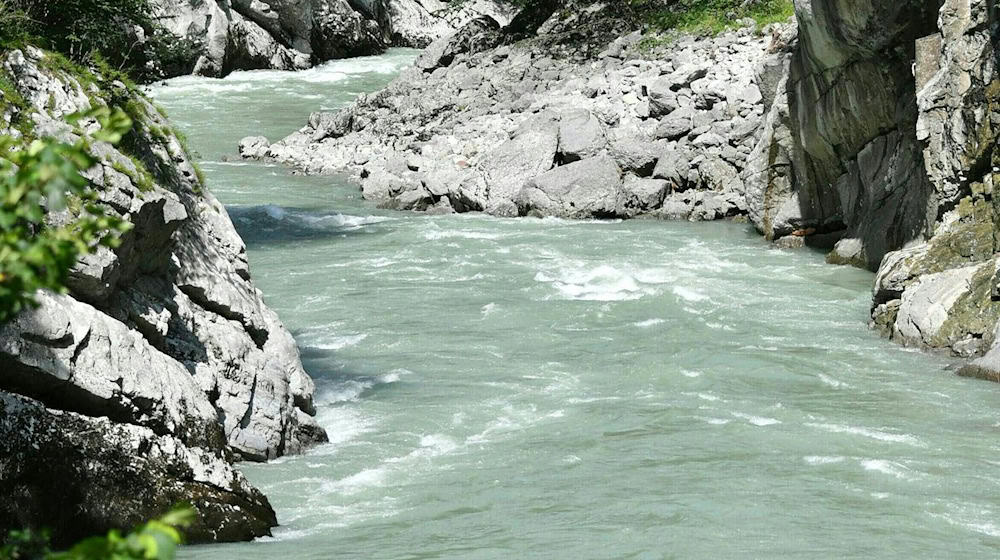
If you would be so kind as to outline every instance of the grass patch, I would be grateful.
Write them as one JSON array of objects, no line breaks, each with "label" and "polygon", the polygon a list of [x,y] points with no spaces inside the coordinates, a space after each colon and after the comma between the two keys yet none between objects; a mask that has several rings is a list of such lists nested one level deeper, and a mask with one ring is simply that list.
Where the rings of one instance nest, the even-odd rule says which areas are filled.
[{"label": "grass patch", "polygon": [[[759,28],[774,23],[785,21],[794,14],[794,7],[791,0],[757,0],[742,8],[743,0],[681,0],[669,7],[656,7],[647,0],[633,0],[633,6],[639,8],[643,13],[643,18],[650,31],[657,32],[675,31],[691,33],[716,34],[738,27],[739,21],[745,18],[753,19]],[[640,47],[653,48],[658,45],[640,45]]]},{"label": "grass patch", "polygon": [[10,113],[11,119],[10,126],[24,138],[29,140],[34,138],[34,122],[31,118],[32,109],[30,105],[20,92],[7,74],[0,72],[0,114]]},{"label": "grass patch", "polygon": [[132,164],[132,168],[119,161],[112,162],[112,169],[129,177],[133,183],[142,192],[147,192],[152,191],[155,187],[155,182],[153,177],[144,164],[139,159],[134,156],[126,154]]}]

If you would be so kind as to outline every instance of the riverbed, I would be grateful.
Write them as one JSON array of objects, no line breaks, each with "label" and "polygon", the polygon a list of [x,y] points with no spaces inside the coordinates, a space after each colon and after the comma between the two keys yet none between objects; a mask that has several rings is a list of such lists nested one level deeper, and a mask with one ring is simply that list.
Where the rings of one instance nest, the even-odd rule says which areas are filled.
[{"label": "riverbed", "polygon": [[223,80],[184,77],[151,90],[191,142],[214,193],[224,202],[247,244],[256,283],[298,341],[306,367],[317,383],[318,418],[332,441],[305,454],[242,469],[269,496],[281,523],[272,536],[253,543],[187,548],[183,557],[205,559],[342,558],[361,559],[690,558],[995,557],[1000,551],[1000,391],[995,384],[955,377],[950,360],[884,341],[867,327],[872,274],[826,264],[820,252],[776,249],[743,224],[495,218],[481,215],[432,216],[375,209],[347,177],[308,177],[277,165],[240,161],[235,146],[243,136],[262,134],[274,141],[302,126],[311,111],[336,109],[360,94],[381,88],[417,54],[400,48],[381,56],[339,61],[302,72],[239,72]]}]

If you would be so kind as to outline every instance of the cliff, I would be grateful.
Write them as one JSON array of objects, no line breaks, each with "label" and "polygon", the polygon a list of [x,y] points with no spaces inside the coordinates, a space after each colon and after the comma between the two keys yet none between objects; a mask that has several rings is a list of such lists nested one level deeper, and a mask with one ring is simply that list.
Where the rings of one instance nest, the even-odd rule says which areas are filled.
[{"label": "cliff", "polygon": [[943,350],[964,358],[977,358],[962,373],[1000,380],[1000,348],[993,350],[999,314],[996,253],[1000,248],[993,189],[998,180],[998,46],[1000,39],[996,4],[984,0],[912,1],[892,3],[796,0],[796,22],[754,29],[752,22],[717,36],[655,35],[603,2],[579,2],[573,10],[560,10],[530,33],[482,17],[431,45],[417,63],[384,91],[365,96],[339,113],[315,113],[300,131],[272,145],[262,137],[241,142],[243,156],[277,159],[317,174],[349,170],[358,177],[364,196],[385,207],[440,212],[483,211],[503,216],[552,215],[577,218],[646,216],[697,220],[727,218],[747,220],[769,239],[786,248],[807,245],[830,250],[828,261],[877,270],[872,307],[872,327],[903,344]]},{"label": "cliff", "polygon": [[210,76],[221,76],[235,70],[264,69],[300,69],[332,59],[380,53],[390,46],[422,47],[454,30],[480,14],[488,14],[502,21],[510,19],[510,9],[495,0],[477,0],[457,6],[439,0],[158,0],[164,26],[179,38],[188,40],[192,46],[192,59],[186,62],[187,67],[174,71]]},{"label": "cliff", "polygon": [[90,122],[70,128],[61,117],[99,105],[123,105],[136,124],[118,148],[92,139],[91,152],[101,163],[86,173],[108,211],[134,224],[117,250],[103,249],[79,262],[73,270],[68,295],[41,294],[38,308],[27,310],[0,329],[0,492],[0,533],[20,527],[51,527],[58,544],[114,527],[129,527],[183,500],[194,504],[201,516],[189,535],[194,541],[247,539],[266,534],[276,521],[268,501],[231,466],[238,459],[261,461],[300,451],[327,438],[313,419],[313,383],[302,367],[294,341],[252,284],[245,248],[222,205],[205,189],[200,173],[168,121],[148,100],[125,84],[33,48],[6,52],[2,59],[4,133],[74,139],[93,130]]},{"label": "cliff", "polygon": [[887,4],[871,2],[849,7],[835,1],[796,2],[799,25],[798,46],[786,61],[784,94],[787,107],[776,107],[769,117],[770,132],[762,139],[754,223],[769,237],[778,237],[793,229],[840,230],[843,238],[830,256],[832,262],[851,262],[877,271],[873,297],[872,324],[885,335],[904,344],[946,350],[961,358],[990,354],[960,370],[963,374],[997,378],[1000,371],[994,346],[1000,307],[995,286],[998,227],[992,190],[999,184],[1000,78],[998,71],[1000,36],[996,3],[980,0],[916,1]]}]

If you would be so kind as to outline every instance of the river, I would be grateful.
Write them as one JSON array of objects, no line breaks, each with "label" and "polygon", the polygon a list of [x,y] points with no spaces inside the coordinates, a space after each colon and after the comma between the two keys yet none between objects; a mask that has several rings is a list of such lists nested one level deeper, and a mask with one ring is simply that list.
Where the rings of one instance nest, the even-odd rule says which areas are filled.
[{"label": "river", "polygon": [[318,418],[332,441],[304,455],[241,468],[269,496],[281,524],[273,536],[253,543],[186,548],[183,557],[201,559],[345,558],[356,559],[838,558],[995,557],[1000,551],[1000,388],[993,383],[957,378],[948,359],[908,349],[881,339],[866,327],[872,275],[856,269],[826,265],[818,252],[776,249],[743,224],[500,219],[479,215],[431,216],[374,209],[345,177],[306,177],[279,166],[239,161],[235,146],[242,136],[262,133],[274,141],[302,125],[311,110],[331,110],[386,84],[417,52],[399,49],[381,56],[340,61],[302,72],[240,72],[222,80],[184,77],[151,90],[198,153],[209,182],[246,240],[257,285],[297,339],[307,368],[317,383]]}]

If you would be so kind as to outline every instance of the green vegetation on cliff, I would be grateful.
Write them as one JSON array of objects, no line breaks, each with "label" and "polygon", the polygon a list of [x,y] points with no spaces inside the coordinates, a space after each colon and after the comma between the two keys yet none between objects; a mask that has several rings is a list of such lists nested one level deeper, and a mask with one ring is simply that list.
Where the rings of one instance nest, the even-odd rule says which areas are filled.
[{"label": "green vegetation on cliff", "polygon": [[[0,322],[6,321],[34,300],[34,293],[41,289],[64,291],[69,272],[78,259],[102,245],[112,247],[117,244],[119,234],[129,229],[130,224],[108,215],[96,202],[96,194],[89,188],[90,182],[81,174],[97,163],[88,150],[88,141],[82,138],[72,145],[52,140],[28,140],[6,136],[0,138]],[[102,127],[91,136],[96,140],[116,144],[131,127],[131,120],[123,113],[102,108],[85,115],[75,115],[69,120],[74,123],[84,118],[95,119]]]},{"label": "green vegetation on cliff", "polygon": [[782,22],[794,15],[794,7],[791,0],[679,0],[667,2],[660,0],[631,0],[633,6],[643,11],[645,19],[653,31],[677,30],[687,32],[716,34],[736,26],[740,20],[747,18],[753,19],[759,27],[773,23]]},{"label": "green vegetation on cliff", "polygon": [[166,31],[158,21],[158,11],[152,0],[64,0],[57,2],[49,0],[0,0],[0,48],[4,49],[33,44],[64,55],[73,62],[90,64],[96,60],[103,61],[109,69],[124,73],[138,81],[149,81],[162,77],[168,69],[190,58],[190,52],[197,47],[193,42],[175,36]]}]

